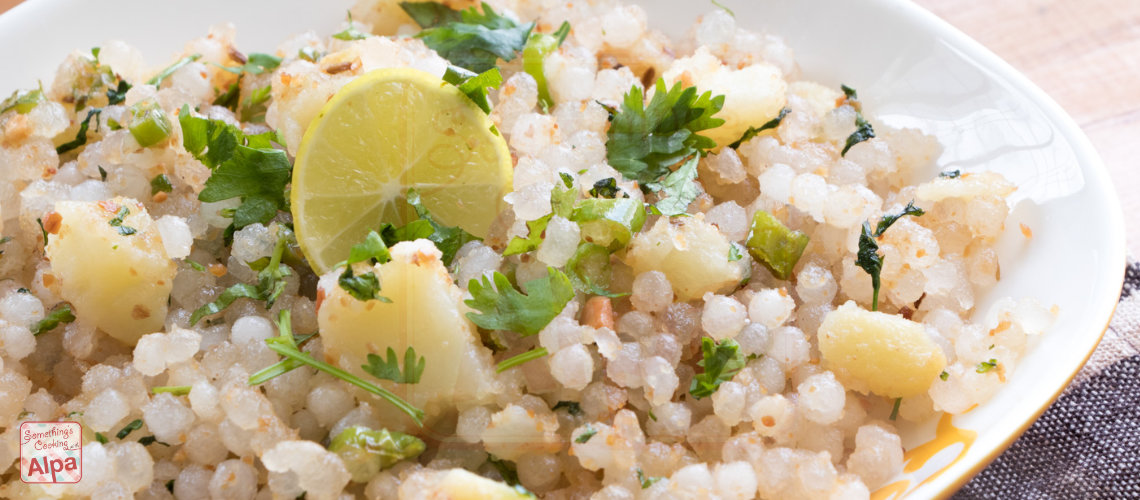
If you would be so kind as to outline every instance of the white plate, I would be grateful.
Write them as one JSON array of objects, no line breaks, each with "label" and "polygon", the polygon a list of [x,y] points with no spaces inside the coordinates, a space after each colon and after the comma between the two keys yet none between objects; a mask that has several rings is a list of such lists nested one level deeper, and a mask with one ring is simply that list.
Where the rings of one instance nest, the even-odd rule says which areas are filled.
[{"label": "white plate", "polygon": [[[723,0],[744,26],[780,34],[791,44],[807,78],[834,85],[844,82],[857,88],[868,110],[890,124],[914,126],[937,135],[945,147],[940,167],[999,171],[1020,185],[1001,250],[1001,282],[989,296],[1031,296],[1061,308],[1057,323],[1024,358],[1009,382],[991,401],[943,426],[936,439],[933,424],[903,431],[909,467],[918,464],[916,448],[934,455],[926,464],[876,493],[877,497],[931,498],[948,496],[1010,444],[1048,406],[1081,367],[1098,342],[1112,314],[1122,285],[1125,257],[1124,230],[1119,202],[1097,155],[1078,127],[1048,96],[989,51],[923,9],[902,0]],[[56,66],[72,50],[96,46],[109,39],[121,39],[141,49],[153,65],[163,65],[190,39],[202,35],[213,22],[232,21],[238,26],[238,45],[245,51],[269,51],[287,35],[311,28],[326,34],[340,22],[351,0],[313,2],[309,0],[156,2],[136,0],[29,0],[0,17],[0,46],[6,46],[0,93],[33,86],[36,79],[49,83]],[[702,1],[642,0],[653,26],[674,35],[682,34],[695,17],[715,7]],[[1032,241],[1026,245],[1018,229],[1021,222],[1033,229]]]}]

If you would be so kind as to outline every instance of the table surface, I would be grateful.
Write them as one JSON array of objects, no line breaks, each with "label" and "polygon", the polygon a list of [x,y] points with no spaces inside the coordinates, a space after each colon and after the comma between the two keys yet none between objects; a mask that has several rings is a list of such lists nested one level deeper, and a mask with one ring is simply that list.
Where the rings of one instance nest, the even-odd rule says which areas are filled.
[{"label": "table surface", "polygon": [[[930,10],[980,42],[1025,74],[1051,96],[1075,119],[1092,141],[1107,166],[1122,203],[1125,214],[1140,214],[1140,196],[1131,196],[1134,190],[1140,189],[1140,158],[1128,150],[1132,141],[1140,140],[1140,0],[1024,0],[1009,2],[970,0],[914,0],[920,5]],[[1140,221],[1139,217],[1126,217],[1129,253],[1140,256]],[[22,0],[0,0],[0,12],[5,11]]]}]

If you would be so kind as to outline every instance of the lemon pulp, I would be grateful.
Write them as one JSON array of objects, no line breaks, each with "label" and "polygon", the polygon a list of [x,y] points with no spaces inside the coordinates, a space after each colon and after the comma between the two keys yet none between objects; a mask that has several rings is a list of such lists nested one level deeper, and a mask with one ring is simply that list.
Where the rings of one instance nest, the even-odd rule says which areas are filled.
[{"label": "lemon pulp", "polygon": [[503,208],[503,196],[510,191],[512,166],[508,147],[485,113],[455,87],[427,73],[412,69],[377,69],[358,78],[339,90],[310,124],[300,144],[293,171],[291,205],[298,242],[314,269],[322,274],[347,257],[351,247],[384,222],[400,226],[416,217],[404,200],[409,187],[419,190],[424,205],[440,223],[460,227],[478,237],[485,237],[491,223]]}]

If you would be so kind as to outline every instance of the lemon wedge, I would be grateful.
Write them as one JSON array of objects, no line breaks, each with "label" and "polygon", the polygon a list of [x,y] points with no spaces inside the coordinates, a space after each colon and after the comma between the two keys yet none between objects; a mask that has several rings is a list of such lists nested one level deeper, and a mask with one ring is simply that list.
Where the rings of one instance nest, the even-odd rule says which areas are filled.
[{"label": "lemon wedge", "polygon": [[486,114],[456,87],[422,71],[404,68],[374,70],[352,81],[337,92],[308,127],[296,155],[292,181],[291,206],[297,239],[313,268],[322,274],[347,257],[351,246],[363,240],[367,233],[385,222],[400,226],[417,217],[404,200],[409,187],[419,190],[424,205],[440,223],[461,228],[477,237],[485,237],[491,224],[504,207],[503,196],[509,192],[512,181],[512,163],[507,145]]}]

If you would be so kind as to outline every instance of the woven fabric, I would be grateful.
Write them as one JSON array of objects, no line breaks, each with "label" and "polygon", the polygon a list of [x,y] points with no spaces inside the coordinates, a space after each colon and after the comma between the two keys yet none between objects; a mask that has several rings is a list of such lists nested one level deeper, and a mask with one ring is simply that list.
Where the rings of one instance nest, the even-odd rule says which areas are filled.
[{"label": "woven fabric", "polygon": [[1140,292],[1140,263],[1130,262],[1127,267],[1124,288],[1115,315],[1103,340],[1073,383],[1022,437],[955,495],[955,500],[980,499],[1140,499]]}]

